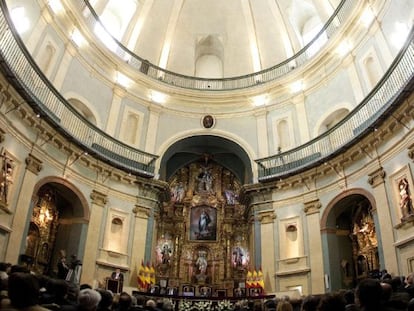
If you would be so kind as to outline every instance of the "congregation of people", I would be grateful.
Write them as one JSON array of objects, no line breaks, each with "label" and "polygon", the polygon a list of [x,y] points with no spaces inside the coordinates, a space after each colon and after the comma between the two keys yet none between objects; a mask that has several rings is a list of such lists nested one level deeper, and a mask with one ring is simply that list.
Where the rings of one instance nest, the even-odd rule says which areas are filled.
[{"label": "congregation of people", "polygon": [[[90,284],[79,284],[60,278],[54,278],[42,275],[35,275],[25,266],[0,263],[0,276],[1,282],[0,309],[11,311],[19,310],[36,311],[54,310],[71,311],[130,311],[147,310],[162,311],[179,310],[178,305],[168,298],[162,297],[139,295],[135,296],[126,292],[116,293],[100,288],[93,289]],[[243,299],[233,301],[232,310],[255,311],[397,311],[414,311],[414,272],[405,277],[393,276],[384,272],[379,279],[369,278],[361,280],[354,289],[349,289],[318,295],[310,295],[297,299],[287,297],[278,297],[270,299]]]}]

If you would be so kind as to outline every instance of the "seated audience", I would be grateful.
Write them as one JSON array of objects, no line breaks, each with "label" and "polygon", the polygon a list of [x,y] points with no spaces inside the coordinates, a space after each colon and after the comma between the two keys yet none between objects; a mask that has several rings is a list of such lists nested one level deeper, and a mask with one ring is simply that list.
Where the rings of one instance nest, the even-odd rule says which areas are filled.
[{"label": "seated audience", "polygon": [[99,292],[95,290],[87,288],[80,290],[79,294],[78,295],[78,310],[81,311],[94,311],[96,310],[101,299],[101,296]]}]

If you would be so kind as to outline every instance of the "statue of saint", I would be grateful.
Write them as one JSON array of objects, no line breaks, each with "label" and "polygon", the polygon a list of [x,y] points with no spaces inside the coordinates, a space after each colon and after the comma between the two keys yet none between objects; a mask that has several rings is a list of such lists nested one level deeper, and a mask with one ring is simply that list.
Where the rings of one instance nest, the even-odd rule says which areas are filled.
[{"label": "statue of saint", "polygon": [[411,197],[410,196],[408,179],[404,178],[399,181],[399,186],[398,184],[399,189],[400,199],[400,207],[403,219],[409,216],[413,215],[413,209]]},{"label": "statue of saint", "polygon": [[205,275],[207,270],[207,265],[208,265],[206,257],[206,252],[204,251],[199,251],[198,255],[199,255],[196,261],[196,265],[198,268],[198,270],[201,275]]}]

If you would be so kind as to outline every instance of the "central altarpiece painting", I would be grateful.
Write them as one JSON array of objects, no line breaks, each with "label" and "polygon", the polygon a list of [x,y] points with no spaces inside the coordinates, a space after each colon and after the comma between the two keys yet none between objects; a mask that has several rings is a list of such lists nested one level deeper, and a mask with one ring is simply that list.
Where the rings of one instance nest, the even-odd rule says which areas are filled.
[{"label": "central altarpiece painting", "polygon": [[232,172],[212,161],[205,160],[180,168],[169,181],[171,193],[171,200],[163,206],[158,222],[156,246],[156,276],[162,290],[167,293],[173,288],[178,293],[185,295],[204,296],[224,295],[233,296],[240,288],[244,289],[246,274],[250,260],[248,219],[245,206],[240,203],[238,195],[241,187],[241,183]]}]

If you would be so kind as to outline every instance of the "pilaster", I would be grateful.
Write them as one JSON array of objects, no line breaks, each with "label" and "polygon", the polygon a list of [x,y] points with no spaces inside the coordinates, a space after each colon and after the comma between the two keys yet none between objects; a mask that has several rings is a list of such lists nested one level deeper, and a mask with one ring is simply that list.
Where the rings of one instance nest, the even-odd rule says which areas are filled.
[{"label": "pilaster", "polygon": [[27,221],[31,218],[29,214],[32,208],[31,200],[32,196],[31,195],[37,181],[37,176],[42,168],[42,162],[30,153],[26,159],[25,158],[26,167],[16,205],[15,210],[10,210],[12,214],[14,214],[11,228],[13,228],[8,242],[5,261],[10,262],[18,262],[18,257],[23,249],[23,242],[25,239],[23,235],[26,234],[26,229]]},{"label": "pilaster", "polygon": [[[138,275],[135,273],[135,269],[139,268],[141,261],[144,260],[146,245],[146,239],[148,223],[149,218],[151,213],[150,208],[140,205],[135,205],[132,211],[134,214],[135,222],[134,226],[133,243],[134,247],[132,248],[131,255],[131,275]],[[130,285],[133,286],[137,286],[137,281],[135,277],[131,278]]]},{"label": "pilaster", "polygon": [[384,261],[385,267],[381,267],[387,269],[391,273],[399,274],[397,258],[394,243],[394,235],[390,210],[385,184],[386,171],[381,167],[375,168],[375,170],[368,174],[368,183],[372,186],[373,195],[376,200],[376,207],[380,229],[376,233],[381,235],[381,245],[384,256]]},{"label": "pilaster", "polygon": [[259,110],[255,112],[256,122],[257,133],[258,153],[259,157],[265,157],[269,155],[268,141],[267,120],[267,114],[266,110],[262,108],[262,109]]},{"label": "pilaster", "polygon": [[314,294],[321,294],[325,292],[324,283],[324,278],[323,255],[321,238],[320,217],[320,210],[322,206],[320,199],[316,198],[311,200],[304,203],[304,211],[306,216],[305,220],[307,224],[308,233],[307,231],[309,247],[309,261],[311,273],[310,276],[311,292]]},{"label": "pilaster", "polygon": [[275,242],[274,223],[276,216],[273,210],[268,210],[266,211],[262,211],[258,213],[258,219],[260,223],[260,231],[261,237],[265,237],[267,239],[261,241],[263,244],[261,248],[262,253],[261,256],[261,263],[264,279],[270,279],[273,281],[270,285],[269,282],[265,282],[265,292],[275,292],[275,284],[273,276],[275,275],[275,265],[276,261],[275,254]]},{"label": "pilaster", "polygon": [[107,195],[100,192],[96,190],[93,190],[90,195],[91,200],[90,215],[86,240],[85,247],[85,251],[83,259],[83,267],[82,278],[81,283],[94,284],[95,272],[96,268],[96,259],[98,256],[98,250],[100,246],[98,241],[100,241],[101,231],[100,229],[103,218],[104,209],[107,203]]}]

